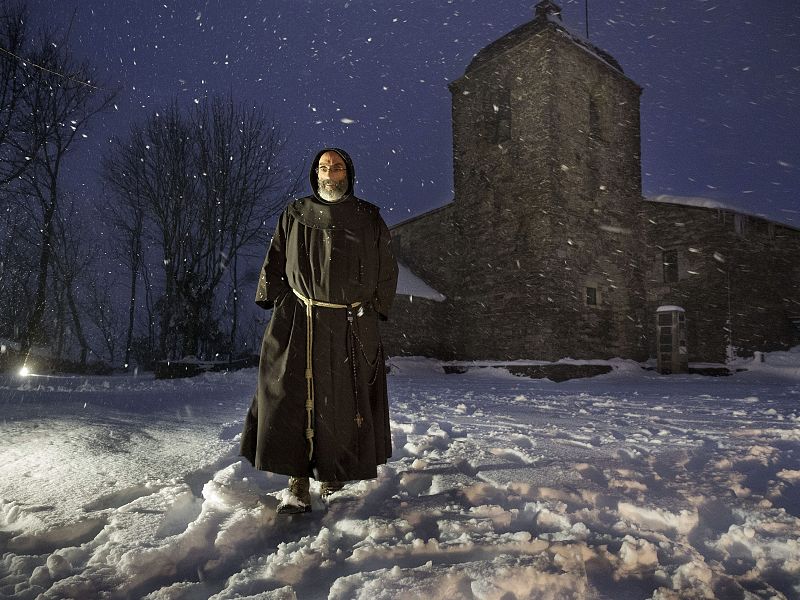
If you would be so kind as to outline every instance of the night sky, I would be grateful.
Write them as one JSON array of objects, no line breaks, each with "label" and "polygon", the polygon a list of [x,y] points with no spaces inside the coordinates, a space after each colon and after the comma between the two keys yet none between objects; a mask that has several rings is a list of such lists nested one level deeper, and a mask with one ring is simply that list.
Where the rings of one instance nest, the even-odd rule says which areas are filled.
[{"label": "night sky", "polygon": [[[111,136],[125,135],[131,122],[140,122],[175,98],[185,107],[210,96],[232,94],[236,100],[266,105],[290,139],[288,158],[292,167],[305,170],[319,147],[333,144],[349,151],[356,163],[357,194],[381,206],[390,225],[452,200],[451,103],[447,83],[461,76],[475,52],[532,17],[535,0],[334,0],[323,2],[295,0],[135,0],[27,0],[34,27],[46,24],[65,30],[71,21],[70,40],[75,53],[93,63],[109,88],[120,87],[115,111],[100,118],[75,153],[66,180],[72,190],[92,202],[103,201],[98,166]],[[589,38],[619,61],[628,76],[644,88],[641,100],[643,192],[646,196],[664,194],[708,197],[800,228],[800,3],[795,0],[760,2],[709,0],[666,0],[655,2],[608,0],[589,4]],[[585,36],[584,0],[562,0],[564,25]]]}]

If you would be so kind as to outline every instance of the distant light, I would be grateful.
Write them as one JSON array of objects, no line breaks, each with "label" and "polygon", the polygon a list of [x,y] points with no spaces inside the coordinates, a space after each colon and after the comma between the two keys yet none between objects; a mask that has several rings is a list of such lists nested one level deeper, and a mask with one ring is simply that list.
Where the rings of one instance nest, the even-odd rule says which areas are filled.
[{"label": "distant light", "polygon": [[30,371],[27,366],[23,366],[19,371],[19,375],[22,377],[26,377],[30,375]]}]

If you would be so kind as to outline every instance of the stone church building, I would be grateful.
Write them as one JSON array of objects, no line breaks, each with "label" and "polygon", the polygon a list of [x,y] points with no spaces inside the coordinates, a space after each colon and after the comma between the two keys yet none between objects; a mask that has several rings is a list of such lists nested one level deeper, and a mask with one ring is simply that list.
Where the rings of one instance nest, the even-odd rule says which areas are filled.
[{"label": "stone church building", "polygon": [[800,344],[800,230],[738,212],[706,200],[669,197],[642,198],[639,100],[643,89],[628,77],[614,58],[563,27],[559,7],[549,0],[538,3],[535,18],[479,51],[461,78],[451,83],[455,196],[453,202],[392,227],[394,249],[401,265],[401,286],[383,335],[388,355],[423,355],[447,360],[588,359],[619,357],[643,360],[656,356],[656,308],[675,304],[685,310],[687,358],[693,361],[724,361],[732,350],[741,355]]}]

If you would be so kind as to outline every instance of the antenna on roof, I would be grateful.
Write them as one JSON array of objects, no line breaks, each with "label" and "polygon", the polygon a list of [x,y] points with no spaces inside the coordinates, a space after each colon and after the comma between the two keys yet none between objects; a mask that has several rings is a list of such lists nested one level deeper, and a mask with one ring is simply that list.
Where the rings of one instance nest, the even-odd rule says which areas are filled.
[{"label": "antenna on roof", "polygon": [[585,0],[585,23],[586,35],[587,41],[589,38],[589,12],[588,1],[590,0]]}]

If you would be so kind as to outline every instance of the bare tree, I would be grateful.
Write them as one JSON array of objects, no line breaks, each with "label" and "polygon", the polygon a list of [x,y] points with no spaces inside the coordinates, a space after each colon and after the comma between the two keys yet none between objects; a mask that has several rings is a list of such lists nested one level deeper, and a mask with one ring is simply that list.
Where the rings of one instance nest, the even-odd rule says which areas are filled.
[{"label": "bare tree", "polygon": [[141,275],[144,291],[144,302],[145,314],[138,320],[141,329],[142,320],[144,324],[145,335],[138,336],[139,344],[135,336],[132,350],[138,346],[137,363],[149,367],[158,358],[157,351],[157,342],[159,335],[157,325],[158,321],[156,311],[156,294],[155,287],[150,274],[154,269],[144,266],[141,270]]},{"label": "bare tree", "polygon": [[22,100],[25,116],[23,125],[32,138],[45,140],[32,158],[30,167],[23,173],[24,184],[31,194],[31,204],[36,213],[38,230],[40,234],[36,289],[23,347],[25,351],[36,341],[42,341],[42,320],[46,305],[48,271],[52,255],[54,224],[62,194],[59,184],[64,160],[76,140],[86,128],[91,118],[109,106],[115,94],[99,90],[91,84],[92,72],[88,65],[76,63],[65,43],[56,43],[52,34],[43,34],[32,59],[38,67],[26,85]]},{"label": "bare tree", "polygon": [[11,207],[0,211],[0,307],[0,337],[6,337],[17,341],[23,333],[21,325],[27,322],[30,312],[31,300],[35,284],[35,259],[36,241],[32,236],[32,219],[25,210],[15,210]]},{"label": "bare tree", "polygon": [[[192,204],[197,181],[192,165],[193,143],[189,127],[175,103],[162,114],[153,115],[143,126],[133,125],[128,142],[116,142],[114,150],[104,162],[103,171],[105,180],[117,196],[122,206],[115,210],[118,222],[128,221],[128,225],[123,229],[130,252],[136,252],[137,220],[142,215],[142,227],[149,225],[144,233],[161,250],[164,281],[164,296],[160,304],[160,324],[159,347],[161,356],[174,356],[177,351],[177,338],[174,334],[178,315],[177,307],[178,285],[191,232],[191,222],[194,216]],[[127,263],[136,267],[132,270],[132,283],[136,273],[142,264],[141,245],[137,256],[132,256]]]},{"label": "bare tree", "polygon": [[[174,102],[165,112],[152,116],[144,125],[132,127],[129,138],[124,142],[117,141],[103,168],[104,177],[121,205],[114,211],[125,224],[120,228],[127,248],[133,255],[126,262],[131,272],[131,289],[136,288],[136,274],[147,262],[134,239],[149,239],[160,249],[164,292],[156,305],[159,321],[159,348],[162,357],[230,350],[231,341],[221,342],[222,320],[217,310],[222,283],[237,284],[237,275],[229,271],[240,250],[257,241],[261,243],[266,223],[283,205],[295,186],[278,166],[284,142],[275,123],[261,109],[244,107],[227,98],[201,105],[184,117]],[[236,340],[237,309],[234,301],[232,326],[224,339]]]},{"label": "bare tree", "polygon": [[[115,302],[111,292],[116,286],[116,280],[112,277],[110,281],[104,281],[101,285],[96,278],[88,282],[88,294],[84,304],[86,316],[91,324],[95,327],[105,350],[108,361],[111,365],[115,365],[120,341],[120,332],[123,324],[115,307]],[[130,351],[132,340],[126,342],[126,361],[130,360]]]},{"label": "bare tree", "polygon": [[24,57],[28,50],[27,12],[23,4],[8,2],[0,0],[0,206],[7,197],[9,184],[15,181],[29,167],[31,157],[36,154],[43,140],[25,129],[25,114],[24,95],[34,73],[34,68]]},{"label": "bare tree", "polygon": [[144,256],[143,241],[145,218],[144,195],[141,185],[143,178],[132,176],[127,172],[125,165],[130,165],[129,157],[125,157],[129,149],[116,140],[115,149],[110,158],[104,160],[102,173],[104,178],[122,201],[108,204],[111,214],[111,225],[121,243],[113,244],[111,254],[127,268],[129,286],[127,319],[123,363],[126,369],[130,366],[134,334],[139,276],[143,266]]},{"label": "bare tree", "polygon": [[23,124],[24,112],[22,97],[31,74],[31,68],[22,57],[27,51],[27,21],[24,4],[0,0],[0,306],[4,307],[0,315],[0,335],[16,340],[24,333],[19,324],[26,322],[30,314],[29,303],[32,286],[31,274],[36,266],[30,262],[30,232],[32,228],[30,214],[24,210],[18,210],[13,201],[19,192],[17,184],[18,177],[31,165],[30,159],[40,144],[40,140],[26,132]]},{"label": "bare tree", "polygon": [[79,225],[74,204],[71,204],[65,212],[60,210],[53,222],[53,235],[52,270],[61,297],[60,308],[66,308],[71,319],[72,326],[71,330],[77,339],[80,347],[80,365],[85,366],[90,349],[82,320],[82,312],[77,295],[82,285],[85,285],[94,252],[89,246],[86,234],[83,227]]},{"label": "bare tree", "polygon": [[[293,187],[275,164],[283,148],[284,139],[278,133],[276,123],[267,117],[263,109],[238,105],[229,96],[227,99],[217,98],[197,108],[192,115],[193,129],[197,139],[197,165],[199,174],[198,205],[199,211],[190,260],[193,288],[188,309],[191,323],[210,322],[216,290],[227,274],[235,289],[230,340],[235,340],[238,323],[238,280],[236,267],[229,273],[230,266],[237,266],[238,252],[254,242],[268,220],[282,208]],[[187,330],[187,344],[191,354],[200,346],[202,330]]]}]

